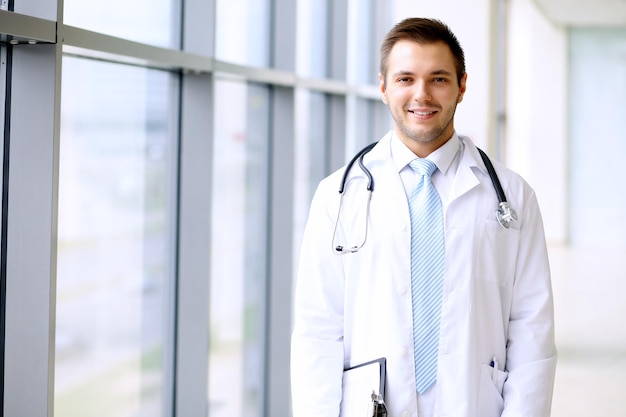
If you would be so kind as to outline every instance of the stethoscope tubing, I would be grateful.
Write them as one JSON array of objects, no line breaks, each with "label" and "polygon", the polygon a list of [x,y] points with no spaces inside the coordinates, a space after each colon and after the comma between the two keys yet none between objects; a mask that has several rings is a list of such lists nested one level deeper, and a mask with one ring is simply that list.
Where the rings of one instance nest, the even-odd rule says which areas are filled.
[{"label": "stethoscope tubing", "polygon": [[370,171],[365,166],[363,162],[364,156],[379,142],[373,142],[362,149],[357,153],[347,165],[346,167],[340,184],[339,193],[343,194],[347,180],[349,174],[354,163],[358,161],[359,166],[368,178],[367,191],[373,191],[374,187],[374,182],[373,177]]},{"label": "stethoscope tubing", "polygon": [[[366,154],[373,149],[373,147],[379,142],[373,142],[366,146],[357,153],[346,166],[339,188],[339,193],[343,195],[347,181],[348,176],[354,164],[358,162],[359,166],[368,178],[368,182],[367,189],[372,192],[374,188],[374,180],[371,173],[364,164],[363,159]],[[492,183],[498,199],[499,204],[507,203],[507,199],[496,172],[490,159],[482,149],[477,148],[484,163]]]},{"label": "stethoscope tubing", "polygon": [[499,204],[507,202],[507,199],[498,177],[492,164],[490,159],[482,149],[477,148],[483,161],[485,165],[491,180],[497,196]]}]

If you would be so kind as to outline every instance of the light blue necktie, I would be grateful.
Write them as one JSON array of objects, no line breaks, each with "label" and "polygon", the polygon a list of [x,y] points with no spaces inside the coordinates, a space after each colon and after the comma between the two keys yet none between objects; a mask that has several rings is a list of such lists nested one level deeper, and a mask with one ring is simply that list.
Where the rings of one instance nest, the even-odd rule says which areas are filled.
[{"label": "light blue necktie", "polygon": [[422,395],[436,382],[443,282],[444,262],[444,243],[443,218],[440,198],[431,180],[431,176],[437,167],[432,161],[418,158],[410,162],[410,166],[419,176],[418,182],[409,199],[411,226],[411,265],[413,320],[414,349],[416,380],[416,390]]}]

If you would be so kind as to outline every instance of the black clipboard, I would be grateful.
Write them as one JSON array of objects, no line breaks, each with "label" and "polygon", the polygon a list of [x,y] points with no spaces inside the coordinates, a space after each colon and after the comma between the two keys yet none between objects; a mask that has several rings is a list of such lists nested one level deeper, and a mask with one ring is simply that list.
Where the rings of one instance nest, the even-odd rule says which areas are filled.
[{"label": "black clipboard", "polygon": [[372,402],[372,392],[379,394],[384,401],[385,395],[386,367],[386,358],[382,357],[373,360],[345,368],[343,373],[342,388],[342,401],[340,410],[340,417],[364,416]]}]

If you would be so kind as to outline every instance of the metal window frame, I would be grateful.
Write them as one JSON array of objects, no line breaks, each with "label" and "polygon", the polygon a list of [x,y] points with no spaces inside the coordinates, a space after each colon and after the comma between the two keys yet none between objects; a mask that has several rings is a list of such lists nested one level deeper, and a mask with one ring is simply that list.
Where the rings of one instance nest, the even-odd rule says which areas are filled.
[{"label": "metal window frame", "polygon": [[[59,96],[55,93],[60,87],[60,51],[56,44],[24,45],[12,46],[11,109],[10,116],[11,136],[10,157],[11,163],[8,172],[8,186],[6,246],[6,312],[5,333],[4,416],[51,416],[53,411],[55,314],[56,308],[56,243],[57,229],[59,118]],[[33,91],[37,91],[37,99],[33,100]]]}]

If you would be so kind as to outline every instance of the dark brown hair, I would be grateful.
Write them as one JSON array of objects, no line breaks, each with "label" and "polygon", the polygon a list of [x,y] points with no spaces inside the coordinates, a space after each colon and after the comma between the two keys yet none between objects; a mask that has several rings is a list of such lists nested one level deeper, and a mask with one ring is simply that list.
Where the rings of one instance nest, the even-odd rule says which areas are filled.
[{"label": "dark brown hair", "polygon": [[421,18],[407,18],[399,23],[389,31],[382,43],[380,53],[381,58],[380,63],[380,72],[386,82],[388,57],[393,47],[398,41],[405,40],[413,41],[422,44],[433,43],[441,41],[448,45],[454,57],[458,82],[460,86],[462,76],[465,72],[465,63],[464,52],[457,38],[447,25],[440,21],[435,19]]}]

